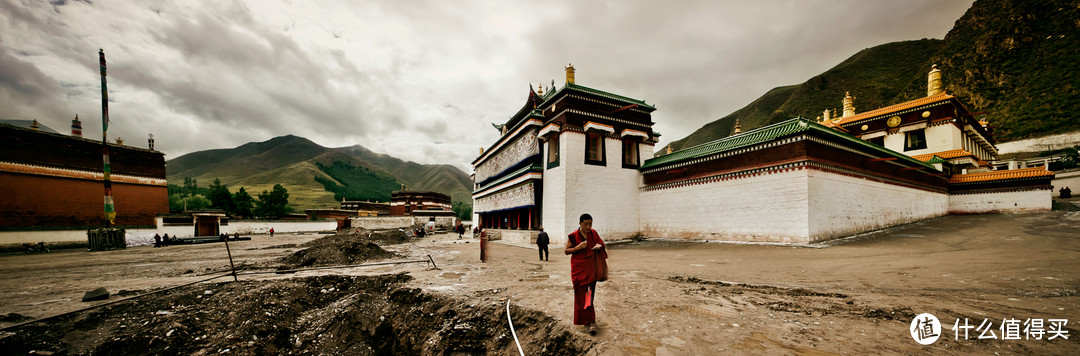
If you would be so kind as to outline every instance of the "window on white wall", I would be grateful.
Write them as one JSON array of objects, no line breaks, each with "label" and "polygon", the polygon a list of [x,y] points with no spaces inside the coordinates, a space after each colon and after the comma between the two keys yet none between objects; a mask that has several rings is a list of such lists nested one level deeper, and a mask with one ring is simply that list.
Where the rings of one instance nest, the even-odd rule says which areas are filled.
[{"label": "window on white wall", "polygon": [[622,143],[623,149],[623,168],[639,168],[639,162],[638,141],[633,139],[624,139]]},{"label": "window on white wall", "polygon": [[548,151],[547,168],[553,168],[559,166],[559,135],[552,135],[547,139]]},{"label": "window on white wall", "polygon": [[925,130],[915,130],[909,131],[905,133],[905,143],[904,150],[907,151],[922,149],[928,148],[927,146],[925,134]]},{"label": "window on white wall", "polygon": [[585,162],[586,164],[605,165],[604,136],[602,133],[594,132],[588,132],[586,135],[586,148],[585,155],[586,153]]}]

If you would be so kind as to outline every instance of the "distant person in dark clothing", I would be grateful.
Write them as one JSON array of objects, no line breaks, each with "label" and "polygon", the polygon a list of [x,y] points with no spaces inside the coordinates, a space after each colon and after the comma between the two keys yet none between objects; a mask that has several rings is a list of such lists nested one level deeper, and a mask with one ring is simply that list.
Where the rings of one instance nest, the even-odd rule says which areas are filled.
[{"label": "distant person in dark clothing", "polygon": [[540,232],[537,237],[536,243],[538,247],[539,251],[539,256],[540,260],[545,261],[549,261],[549,252],[548,250],[549,238],[548,234],[544,231],[542,226],[539,227]]},{"label": "distant person in dark clothing", "polygon": [[160,235],[159,234],[155,234],[154,238],[155,242],[154,243],[154,247],[157,248],[162,246],[162,239]]},{"label": "distant person in dark clothing", "polygon": [[162,238],[163,239],[162,244],[162,246],[166,246],[170,245],[170,238],[168,234],[166,233],[165,233]]},{"label": "distant person in dark clothing", "polygon": [[1060,189],[1060,198],[1071,198],[1071,188],[1067,187],[1064,187]]}]

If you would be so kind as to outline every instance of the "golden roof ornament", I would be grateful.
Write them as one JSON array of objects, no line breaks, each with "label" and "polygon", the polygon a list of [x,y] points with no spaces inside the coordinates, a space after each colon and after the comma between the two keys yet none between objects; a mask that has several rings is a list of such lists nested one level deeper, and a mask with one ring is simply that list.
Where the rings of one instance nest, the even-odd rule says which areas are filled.
[{"label": "golden roof ornament", "polygon": [[936,64],[932,64],[932,70],[928,74],[928,79],[927,96],[933,96],[939,94],[944,93],[942,77],[942,72],[937,68]]},{"label": "golden roof ornament", "polygon": [[850,92],[846,92],[843,101],[843,117],[855,116],[855,108],[853,103],[854,97],[850,96]]},{"label": "golden roof ornament", "polygon": [[574,84],[575,82],[575,69],[572,65],[572,63],[565,67],[566,75],[566,83],[569,84]]},{"label": "golden roof ornament", "polygon": [[39,124],[37,120],[35,118],[29,127],[34,130],[38,130],[39,128]]}]

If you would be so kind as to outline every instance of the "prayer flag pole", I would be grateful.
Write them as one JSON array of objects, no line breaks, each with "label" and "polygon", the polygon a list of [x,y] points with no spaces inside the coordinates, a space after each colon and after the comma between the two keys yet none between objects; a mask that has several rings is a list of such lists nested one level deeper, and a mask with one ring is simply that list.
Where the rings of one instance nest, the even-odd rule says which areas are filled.
[{"label": "prayer flag pole", "polygon": [[110,177],[111,169],[109,152],[107,138],[107,131],[109,122],[108,109],[108,99],[106,79],[106,61],[103,49],[99,49],[99,54],[102,100],[103,148],[103,171],[104,193],[104,215],[106,222],[106,227],[110,227],[114,222],[116,215],[111,188],[111,182]]}]

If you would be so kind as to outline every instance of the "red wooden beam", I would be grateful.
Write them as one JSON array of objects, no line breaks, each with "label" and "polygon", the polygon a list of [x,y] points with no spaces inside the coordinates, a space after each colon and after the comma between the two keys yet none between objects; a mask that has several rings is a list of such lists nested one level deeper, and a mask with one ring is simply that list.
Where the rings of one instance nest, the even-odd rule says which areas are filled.
[{"label": "red wooden beam", "polygon": [[870,159],[867,161],[871,162],[890,161],[897,160],[897,158],[895,157],[887,157],[885,158],[880,158]]},{"label": "red wooden beam", "polygon": [[617,112],[633,108],[638,107],[638,105],[636,104],[632,104],[620,108],[613,111],[612,113],[617,113]]},{"label": "red wooden beam", "polygon": [[900,169],[905,171],[910,170],[918,170],[926,168],[924,167],[908,167]]}]

